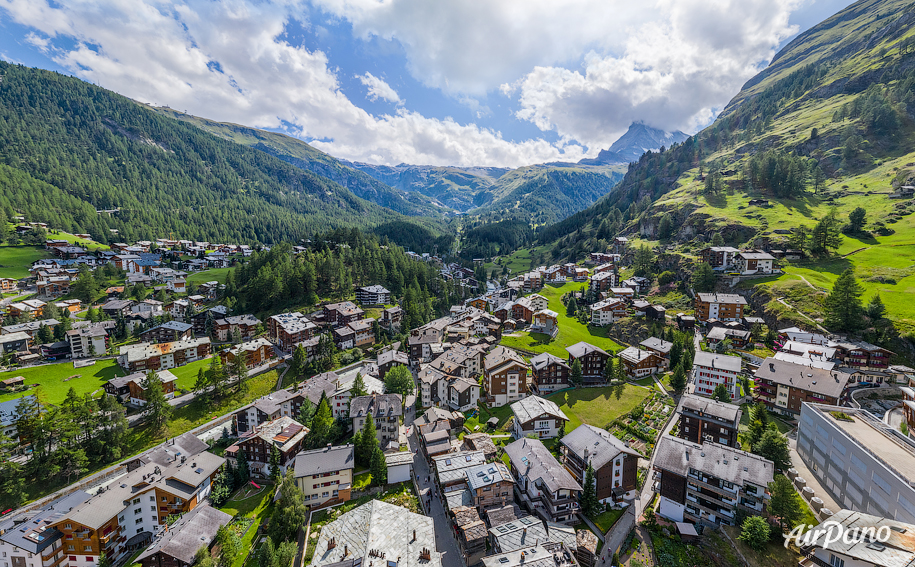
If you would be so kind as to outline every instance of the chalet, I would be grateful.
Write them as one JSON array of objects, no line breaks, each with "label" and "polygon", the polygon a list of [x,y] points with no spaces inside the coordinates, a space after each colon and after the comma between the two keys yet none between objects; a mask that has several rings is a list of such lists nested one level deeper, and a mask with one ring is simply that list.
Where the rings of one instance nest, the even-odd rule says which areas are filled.
[{"label": "chalet", "polygon": [[235,427],[239,434],[245,433],[262,424],[284,417],[295,417],[299,415],[300,410],[306,396],[301,391],[297,392],[281,389],[261,397],[250,404],[236,411],[234,415]]},{"label": "chalet", "polygon": [[64,300],[54,303],[55,307],[66,313],[74,313],[78,312],[82,310],[82,301],[78,299],[67,299],[69,300]]},{"label": "chalet", "polygon": [[537,396],[529,396],[510,405],[514,416],[512,432],[516,439],[520,439],[532,434],[541,439],[550,439],[558,436],[560,431],[565,429],[565,424],[569,421],[567,417],[554,402]]},{"label": "chalet", "polygon": [[741,252],[736,255],[735,262],[735,269],[742,275],[771,274],[773,270],[775,259],[772,255],[764,252]]},{"label": "chalet", "polygon": [[487,404],[493,407],[500,407],[518,400],[525,396],[527,377],[529,366],[517,352],[502,346],[498,346],[485,357],[484,364],[484,388],[486,392]]},{"label": "chalet", "polygon": [[787,341],[792,341],[817,345],[821,345],[825,346],[831,343],[830,339],[824,335],[808,332],[796,327],[790,327],[778,330],[778,343],[781,344]]},{"label": "chalet", "polygon": [[120,316],[125,316],[130,313],[131,309],[135,304],[134,300],[114,299],[116,300],[111,300],[101,305],[100,309],[109,317],[115,319]]},{"label": "chalet", "polygon": [[402,307],[398,306],[395,306],[384,309],[381,316],[380,325],[384,328],[394,331],[399,331],[403,315]]},{"label": "chalet", "polygon": [[697,293],[695,301],[695,308],[696,316],[699,321],[706,322],[713,318],[722,321],[739,321],[743,318],[745,309],[747,302],[745,298],[736,294]]},{"label": "chalet", "polygon": [[170,292],[177,293],[187,293],[187,284],[186,280],[182,279],[175,279],[167,282],[166,285],[166,290]]},{"label": "chalet", "polygon": [[505,453],[509,456],[510,472],[516,480],[516,489],[524,506],[547,522],[561,523],[578,521],[578,499],[582,491],[582,485],[553,456],[540,440],[523,437],[504,447]]},{"label": "chalet", "polygon": [[369,318],[351,322],[348,325],[354,334],[353,339],[353,343],[355,347],[365,347],[374,344],[375,340],[373,329],[374,318]]},{"label": "chalet", "polygon": [[480,510],[505,506],[513,501],[514,479],[506,466],[501,461],[492,463],[486,463],[465,468],[466,481],[470,495],[470,502]]},{"label": "chalet", "polygon": [[742,411],[739,405],[725,403],[692,394],[683,394],[678,408],[679,416],[678,437],[699,444],[707,442],[717,443],[731,447],[740,448],[738,434]]},{"label": "chalet", "polygon": [[684,332],[692,332],[695,328],[696,322],[696,318],[691,315],[686,315],[682,313],[678,313],[676,317],[676,321],[679,329]]},{"label": "chalet", "polygon": [[220,527],[228,525],[232,520],[232,516],[210,506],[199,506],[181,517],[167,529],[158,532],[151,545],[137,557],[134,561],[142,567],[188,567],[195,564],[197,553],[200,549],[209,548],[214,544],[216,534]]},{"label": "chalet", "polygon": [[629,247],[629,241],[627,237],[620,237],[622,236],[614,238],[612,245],[613,254],[623,255],[628,251]]},{"label": "chalet", "polygon": [[28,333],[20,331],[12,333],[0,335],[0,353],[4,354],[15,353],[27,353],[32,343],[32,338]]},{"label": "chalet", "polygon": [[542,353],[530,359],[532,378],[530,385],[531,394],[544,395],[563,389],[570,387],[569,377],[570,367],[564,360],[549,353]]},{"label": "chalet", "polygon": [[593,466],[597,497],[603,503],[620,500],[628,492],[636,489],[638,462],[641,455],[607,431],[587,424],[583,424],[571,432],[567,433],[560,441],[561,462],[579,484],[583,484],[588,465]]},{"label": "chalet", "polygon": [[[146,405],[146,390],[145,386],[147,374],[143,372],[135,372],[123,377],[117,377],[110,380],[103,385],[106,394],[113,396],[120,402],[142,407]],[[175,394],[177,377],[168,370],[160,370],[155,373],[161,384],[162,392],[166,398],[172,398]]]},{"label": "chalet", "polygon": [[720,326],[715,326],[706,334],[706,340],[709,347],[714,347],[726,340],[730,340],[732,345],[736,348],[745,348],[751,339],[751,332],[737,329]]},{"label": "chalet", "polygon": [[268,327],[268,336],[280,349],[289,351],[298,343],[309,339],[313,337],[317,331],[317,325],[308,319],[304,314],[295,312],[272,315],[267,321]]},{"label": "chalet", "polygon": [[240,334],[241,340],[246,341],[254,338],[262,322],[251,314],[245,314],[244,315],[228,316],[222,319],[218,319],[214,321],[214,333],[219,341],[225,342],[231,339],[236,332]]},{"label": "chalet", "polygon": [[618,298],[626,300],[632,300],[635,296],[635,289],[628,287],[611,287],[608,293],[607,297],[611,297]]},{"label": "chalet", "polygon": [[10,292],[16,290],[18,287],[18,280],[10,278],[0,278],[0,292]]},{"label": "chalet", "polygon": [[517,321],[522,321],[530,324],[533,320],[533,316],[534,312],[533,305],[530,299],[526,297],[521,297],[512,304],[512,314],[511,318]]},{"label": "chalet", "polygon": [[61,323],[55,319],[44,319],[42,320],[35,320],[13,325],[3,326],[0,330],[0,335],[7,335],[15,333],[23,332],[29,335],[30,338],[34,338],[40,328],[46,326],[53,330]]},{"label": "chalet", "polygon": [[656,304],[652,305],[648,305],[644,311],[646,319],[659,321],[666,322],[666,308],[661,305]]},{"label": "chalet", "polygon": [[626,303],[621,299],[611,298],[606,300],[598,301],[590,306],[591,318],[592,325],[603,326],[609,325],[628,315]]},{"label": "chalet", "polygon": [[365,306],[383,305],[391,303],[391,292],[379,284],[370,286],[361,287],[356,290],[356,301]]},{"label": "chalet", "polygon": [[623,364],[626,370],[626,374],[633,378],[639,378],[654,374],[659,370],[664,368],[663,360],[652,351],[648,350],[642,350],[636,347],[628,347],[619,353],[619,359]]},{"label": "chalet", "polygon": [[225,453],[228,460],[235,466],[240,452],[244,452],[245,459],[252,474],[259,475],[266,477],[270,475],[270,464],[271,454],[275,448],[279,453],[279,467],[281,475],[285,475],[286,467],[292,463],[300,450],[304,439],[310,430],[290,417],[283,417],[254,428],[239,438],[233,445],[226,449]]},{"label": "chalet", "polygon": [[355,345],[355,340],[356,332],[348,325],[345,326],[337,327],[332,330],[333,340],[338,349],[343,350],[347,350],[352,349]]},{"label": "chalet", "polygon": [[631,288],[640,294],[647,293],[651,287],[651,280],[640,276],[634,276],[621,282],[621,286]]},{"label": "chalet", "polygon": [[660,359],[659,370],[665,370],[669,368],[670,360],[670,352],[673,347],[673,343],[655,337],[651,337],[638,344],[645,350],[651,352],[659,359]]},{"label": "chalet", "polygon": [[249,369],[265,364],[276,357],[272,343],[262,337],[250,341],[239,344],[233,347],[220,352],[220,357],[225,365],[230,364],[237,356],[243,356],[245,360],[245,365]]},{"label": "chalet", "polygon": [[141,341],[153,343],[171,342],[185,340],[189,340],[193,338],[193,325],[189,323],[185,323],[177,321],[169,321],[165,323],[142,332],[140,336]]},{"label": "chalet", "polygon": [[12,303],[8,307],[8,312],[11,317],[24,318],[37,318],[41,316],[46,303],[42,301],[33,299]]},{"label": "chalet", "polygon": [[558,314],[554,311],[545,309],[534,313],[530,332],[537,333],[542,333],[555,338],[559,331]]},{"label": "chalet", "polygon": [[363,319],[365,315],[364,311],[348,300],[340,303],[328,304],[323,307],[324,320],[335,327],[343,326],[355,321]]},{"label": "chalet", "polygon": [[120,366],[129,372],[171,369],[209,356],[211,351],[211,343],[209,337],[190,340],[159,344],[141,343],[120,347],[119,355],[117,359]]},{"label": "chalet", "polygon": [[862,341],[840,341],[830,344],[836,348],[836,357],[843,365],[857,369],[876,370],[886,370],[889,366],[889,359],[893,352],[881,347]]},{"label": "chalet", "polygon": [[737,249],[732,247],[722,246],[716,246],[703,249],[699,253],[699,258],[704,262],[710,265],[713,269],[724,270],[734,267],[736,255],[741,252]]},{"label": "chalet", "polygon": [[618,254],[614,254],[597,252],[593,252],[589,254],[589,259],[585,262],[592,265],[599,265],[617,262],[619,261],[620,257]]},{"label": "chalet", "polygon": [[71,277],[64,275],[40,279],[36,281],[36,285],[39,295],[50,298],[57,297],[68,294],[71,287]]},{"label": "chalet", "polygon": [[843,397],[848,381],[843,375],[835,371],[783,361],[773,358],[766,358],[754,374],[756,385],[754,396],[758,402],[762,402],[771,410],[794,419],[800,415],[802,404],[808,402],[838,406]]},{"label": "chalet", "polygon": [[565,349],[569,353],[568,364],[571,367],[576,360],[581,364],[583,381],[585,385],[594,384],[602,384],[607,382],[604,376],[604,368],[610,359],[610,355],[601,349],[586,342],[580,342]]},{"label": "chalet", "polygon": [[592,290],[599,292],[605,292],[610,290],[611,288],[616,287],[618,280],[617,274],[613,271],[601,271],[603,272],[595,273],[590,279],[590,286]]},{"label": "chalet", "polygon": [[191,317],[191,322],[193,326],[194,333],[198,335],[207,335],[211,327],[215,333],[215,324],[216,320],[224,319],[228,314],[228,310],[224,305],[219,305],[197,313]]},{"label": "chalet", "polygon": [[403,403],[400,394],[372,394],[374,395],[356,397],[350,400],[350,410],[349,417],[352,423],[353,432],[360,431],[370,413],[373,418],[379,443],[382,447],[386,447],[390,442],[400,443],[401,421],[403,414]]}]

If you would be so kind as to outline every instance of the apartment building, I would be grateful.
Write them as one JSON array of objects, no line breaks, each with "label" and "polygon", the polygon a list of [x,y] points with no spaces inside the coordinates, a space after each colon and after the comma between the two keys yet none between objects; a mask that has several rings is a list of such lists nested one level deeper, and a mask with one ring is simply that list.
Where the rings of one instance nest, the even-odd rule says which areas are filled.
[{"label": "apartment building", "polygon": [[261,337],[250,341],[239,344],[233,347],[220,352],[220,357],[225,365],[229,364],[237,357],[244,357],[246,367],[250,369],[265,364],[276,357],[272,343],[265,338]]},{"label": "apartment building", "polygon": [[312,338],[317,332],[317,325],[311,321],[303,314],[295,312],[272,315],[268,320],[268,336],[281,350],[290,351],[299,343]]},{"label": "apartment building", "polygon": [[356,301],[360,304],[364,306],[382,305],[391,303],[391,292],[379,284],[356,289]]},{"label": "apartment building", "polygon": [[604,292],[609,291],[610,288],[617,286],[618,280],[618,275],[610,267],[610,269],[597,272],[590,277],[590,287],[597,292]]},{"label": "apartment building", "polygon": [[241,435],[256,427],[268,422],[284,417],[290,417],[294,419],[298,417],[302,404],[305,398],[300,392],[291,392],[285,389],[276,391],[262,397],[245,407],[239,410],[234,414],[234,418],[237,432]]},{"label": "apartment building", "polygon": [[703,249],[699,253],[699,258],[704,262],[709,264],[712,268],[727,269],[734,267],[736,255],[741,252],[737,248],[722,246],[716,246]]},{"label": "apartment building", "polygon": [[188,340],[193,338],[193,324],[177,321],[169,321],[140,333],[140,339],[145,342],[153,343],[172,342],[184,340]]},{"label": "apartment building", "polygon": [[250,472],[267,477],[271,472],[270,458],[274,446],[279,452],[279,467],[281,475],[285,474],[286,468],[292,461],[300,450],[304,439],[309,430],[291,417],[281,417],[274,420],[252,428],[240,437],[233,445],[226,449],[226,457],[235,465],[240,452],[244,452]]},{"label": "apartment building", "polygon": [[735,269],[742,275],[772,274],[773,270],[775,259],[772,255],[764,252],[753,251],[751,252],[739,252],[736,256],[734,261]]},{"label": "apartment building", "polygon": [[876,370],[886,370],[889,366],[889,359],[894,353],[884,348],[862,341],[840,341],[829,344],[836,349],[836,358],[845,366],[857,369]]},{"label": "apartment building", "polygon": [[383,380],[389,371],[398,366],[405,366],[409,367],[409,356],[404,352],[398,351],[391,348],[378,355],[376,361],[378,368],[379,377]]},{"label": "apartment building", "polygon": [[615,298],[609,298],[595,303],[590,306],[591,318],[592,325],[603,326],[609,325],[622,318],[628,316],[628,308],[626,302],[621,299]]},{"label": "apartment building", "polygon": [[164,370],[182,366],[210,355],[211,343],[208,337],[191,340],[157,344],[141,343],[120,347],[119,354],[117,359],[120,366],[129,372],[141,372],[149,370]]},{"label": "apartment building", "polygon": [[531,393],[539,395],[546,395],[558,390],[570,387],[569,377],[570,367],[564,360],[549,353],[542,353],[530,359],[532,378],[529,387]]},{"label": "apartment building", "polygon": [[257,332],[257,328],[262,322],[251,314],[234,316],[228,316],[222,319],[217,319],[214,323],[214,333],[218,341],[224,342],[231,340],[233,336],[236,332],[240,333],[242,341],[247,341],[253,339]]},{"label": "apartment building", "polygon": [[504,449],[510,460],[510,472],[516,481],[515,486],[516,495],[523,506],[533,514],[538,514],[544,521],[559,523],[578,523],[578,502],[582,489],[580,483],[559,463],[542,442],[536,439],[521,438],[508,445]]},{"label": "apartment building", "polygon": [[695,313],[698,320],[704,322],[714,319],[721,321],[740,321],[744,315],[744,311],[747,305],[746,299],[740,295],[734,294],[700,293],[696,295],[695,304]]},{"label": "apartment building", "polygon": [[650,337],[642,341],[639,345],[641,349],[654,353],[659,360],[659,371],[669,369],[670,361],[670,353],[674,343],[655,337]]},{"label": "apartment building", "polygon": [[722,355],[703,351],[696,351],[693,363],[692,379],[694,387],[694,393],[702,396],[711,397],[717,385],[723,385],[730,395],[731,400],[736,400],[739,393],[739,378],[742,368],[742,359],[737,356]]},{"label": "apartment building", "polygon": [[484,388],[486,392],[486,403],[492,407],[500,407],[523,398],[526,394],[529,366],[518,352],[499,345],[484,358]]},{"label": "apartment building", "polygon": [[[821,524],[812,530],[814,537],[813,541],[802,549],[804,556],[800,563],[800,567],[845,567],[846,563],[850,567],[898,567],[915,565],[915,524],[896,521],[877,515],[867,514],[852,510],[845,509],[837,512],[827,519],[830,525]],[[863,534],[876,534],[878,529],[889,528],[886,540],[875,541]],[[861,537],[844,537],[834,541],[834,533],[845,534],[861,534]]]},{"label": "apartment building", "polygon": [[561,463],[575,478],[580,485],[583,481],[589,464],[594,468],[597,498],[602,502],[620,501],[625,493],[636,489],[639,453],[631,449],[623,442],[605,430],[587,424],[583,424],[560,439]]},{"label": "apartment building", "polygon": [[224,319],[228,315],[228,310],[225,306],[219,305],[203,311],[199,312],[191,317],[194,333],[201,336],[208,334],[211,326],[215,332],[215,321]]},{"label": "apartment building", "polygon": [[580,342],[565,348],[569,355],[567,363],[571,367],[576,360],[578,360],[582,369],[583,381],[585,385],[593,385],[605,383],[604,373],[604,369],[611,357],[608,353],[597,347],[585,342]]},{"label": "apartment building", "polygon": [[72,329],[66,332],[67,341],[70,345],[71,357],[75,359],[93,356],[103,356],[107,353],[108,347],[108,332],[104,325],[93,325],[77,329]]},{"label": "apartment building", "polygon": [[339,446],[330,446],[301,452],[295,457],[294,474],[297,487],[303,492],[305,501],[312,509],[327,505],[350,500],[355,463],[354,458],[354,446],[350,444]]},{"label": "apartment building", "polygon": [[11,303],[8,307],[9,316],[20,318],[29,318],[33,319],[41,316],[46,303],[39,300],[32,299],[19,302]]},{"label": "apartment building", "polygon": [[354,398],[349,403],[350,409],[349,414],[354,432],[361,430],[368,415],[372,415],[376,429],[378,441],[382,448],[386,448],[390,442],[400,443],[401,421],[403,414],[402,399],[399,394],[374,394]]},{"label": "apartment building", "polygon": [[[25,512],[14,511],[0,519],[0,564],[4,567],[68,567],[71,558],[65,553],[63,535],[59,530],[50,527],[69,510],[84,503],[92,496],[88,492],[77,490],[58,498],[36,510]],[[74,566],[77,558],[73,557]]]},{"label": "apartment building", "polygon": [[734,404],[726,403],[692,394],[683,394],[678,408],[679,418],[678,436],[688,441],[699,444],[713,442],[739,449],[738,431],[742,413],[740,406]]},{"label": "apartment building", "polygon": [[804,402],[838,405],[844,394],[848,381],[845,374],[811,365],[798,364],[770,357],[765,359],[754,374],[754,378],[757,387],[754,393],[756,400],[763,403],[771,410],[795,419],[801,412]]},{"label": "apartment building", "polygon": [[135,562],[144,567],[189,567],[195,563],[197,552],[203,548],[209,549],[214,543],[216,534],[220,527],[227,525],[232,521],[232,516],[210,506],[199,506],[190,512],[184,515],[173,524],[160,529],[151,545],[136,558]]},{"label": "apartment building", "polygon": [[564,431],[565,426],[569,419],[559,408],[556,403],[538,396],[528,396],[512,404],[511,407],[514,417],[512,428],[512,433],[517,440],[530,435],[535,435],[540,439],[548,439],[556,437],[560,431]]},{"label": "apartment building", "polygon": [[663,435],[655,448],[653,485],[660,496],[659,515],[671,521],[678,522],[691,521],[734,526],[739,509],[751,515],[761,515],[768,497],[767,488],[774,477],[775,470],[772,462],[757,455],[715,443],[696,444],[683,439]]},{"label": "apartment building", "polygon": [[[145,372],[135,372],[123,377],[117,377],[106,382],[103,386],[106,394],[116,397],[120,403],[128,403],[141,407],[146,405],[147,399],[145,384],[147,376]],[[160,370],[155,373],[161,384],[162,392],[167,399],[175,396],[177,377],[167,370]]]},{"label": "apartment building", "polygon": [[334,327],[344,326],[364,318],[364,311],[352,302],[347,301],[325,305],[323,309],[324,318],[325,322],[329,323]]},{"label": "apartment building", "polygon": [[865,410],[821,404],[803,403],[800,416],[797,437],[797,452],[807,467],[833,499],[842,506],[855,511],[892,519],[901,522],[915,523],[915,441],[889,426]]}]

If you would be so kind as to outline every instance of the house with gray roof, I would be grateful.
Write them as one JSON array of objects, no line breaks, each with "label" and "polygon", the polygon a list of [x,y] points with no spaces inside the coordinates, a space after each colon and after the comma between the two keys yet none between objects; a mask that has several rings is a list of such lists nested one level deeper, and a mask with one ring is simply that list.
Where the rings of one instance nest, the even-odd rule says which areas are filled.
[{"label": "house with gray roof", "polygon": [[555,438],[569,420],[555,402],[538,396],[529,396],[514,403],[510,406],[514,415],[514,420],[512,428],[512,432],[516,439],[520,439],[529,435],[534,435],[541,439]]},{"label": "house with gray roof", "polygon": [[329,446],[298,453],[295,458],[293,473],[297,487],[303,492],[306,503],[313,508],[333,502],[349,501],[355,464],[353,444],[338,446]]},{"label": "house with gray roof", "polygon": [[378,563],[379,567],[387,560],[399,567],[442,567],[441,553],[436,550],[435,526],[432,518],[408,510],[379,500],[373,500],[340,516],[322,528],[310,567],[356,567]]},{"label": "house with gray roof", "polygon": [[766,491],[769,483],[773,481],[775,470],[773,462],[762,457],[738,449],[715,443],[698,444],[670,436],[662,436],[655,449],[653,465],[655,473],[660,477],[655,485],[660,497],[659,514],[666,519],[676,522],[686,521],[735,526],[738,509],[753,515],[761,515],[768,497]]},{"label": "house with gray roof", "polygon": [[521,438],[506,446],[505,451],[510,460],[510,472],[516,480],[515,488],[518,498],[531,513],[539,516],[545,521],[560,523],[578,523],[578,502],[582,489],[581,485],[538,439]]},{"label": "house with gray roof", "polygon": [[627,492],[636,489],[637,472],[639,453],[605,430],[589,425],[583,424],[560,439],[561,462],[581,485],[589,465],[594,469],[597,497],[602,502],[610,502],[621,499]]},{"label": "house with gray roof", "polygon": [[368,396],[359,396],[350,400],[350,411],[349,416],[352,422],[353,432],[361,430],[369,414],[373,417],[379,442],[382,447],[387,446],[392,440],[399,443],[401,431],[401,421],[403,414],[403,406],[401,394],[373,394]]},{"label": "house with gray roof", "polygon": [[161,567],[165,566],[184,567],[192,565],[199,549],[212,546],[218,529],[232,521],[232,516],[207,505],[197,507],[177,520],[174,524],[159,531],[151,545],[134,560],[144,567]]},{"label": "house with gray roof", "polygon": [[572,551],[562,543],[550,542],[541,544],[525,547],[512,551],[491,555],[482,559],[483,567],[579,567]]}]

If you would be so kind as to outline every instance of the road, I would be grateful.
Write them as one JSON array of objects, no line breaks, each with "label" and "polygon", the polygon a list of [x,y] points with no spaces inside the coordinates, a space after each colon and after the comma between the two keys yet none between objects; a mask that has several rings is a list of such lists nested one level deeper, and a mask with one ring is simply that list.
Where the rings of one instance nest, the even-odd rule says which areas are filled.
[{"label": "road", "polygon": [[[419,489],[419,497],[422,501],[423,508],[427,510],[426,516],[433,518],[436,543],[436,549],[442,553],[442,567],[464,567],[463,558],[454,536],[452,525],[445,510],[441,499],[431,481],[431,471],[424,458],[415,434],[408,436],[408,444],[414,456],[413,467]],[[412,418],[409,424],[412,425]]]}]

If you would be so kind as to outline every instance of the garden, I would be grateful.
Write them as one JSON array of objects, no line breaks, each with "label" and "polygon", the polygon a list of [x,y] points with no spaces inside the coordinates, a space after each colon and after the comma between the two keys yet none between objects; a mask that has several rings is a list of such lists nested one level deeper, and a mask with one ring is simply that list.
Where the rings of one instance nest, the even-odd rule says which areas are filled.
[{"label": "garden", "polygon": [[651,456],[657,439],[675,407],[672,398],[654,392],[650,397],[626,415],[619,417],[610,424],[608,431],[647,458]]}]

